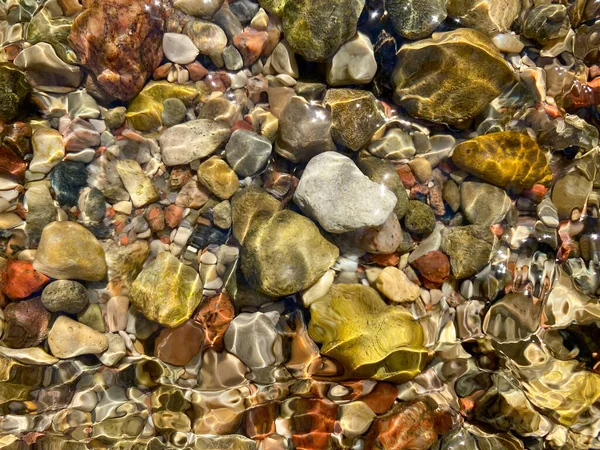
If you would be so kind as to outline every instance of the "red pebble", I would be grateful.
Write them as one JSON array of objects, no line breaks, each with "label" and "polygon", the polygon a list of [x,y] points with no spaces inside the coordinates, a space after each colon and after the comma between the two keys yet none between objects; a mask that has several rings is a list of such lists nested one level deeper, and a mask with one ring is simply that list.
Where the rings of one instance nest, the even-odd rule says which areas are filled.
[{"label": "red pebble", "polygon": [[234,317],[235,313],[233,306],[229,297],[226,293],[221,293],[204,301],[194,317],[194,321],[204,330],[204,343],[206,347],[212,347],[219,351],[223,348],[223,337],[228,328],[231,321]]},{"label": "red pebble", "polygon": [[405,164],[400,166],[396,170],[405,188],[409,189],[413,187],[415,183],[415,178],[410,169],[408,165]]},{"label": "red pebble", "polygon": [[368,254],[367,257],[368,261],[378,265],[386,267],[387,266],[397,266],[400,260],[399,255],[395,254]]},{"label": "red pebble", "polygon": [[264,49],[267,40],[269,36],[267,32],[263,31],[258,31],[251,28],[246,28],[242,33],[233,37],[233,44],[239,51],[242,56],[245,66],[250,66],[260,57]]},{"label": "red pebble", "polygon": [[50,278],[35,270],[30,262],[9,259],[1,274],[2,292],[8,297],[13,300],[21,300],[29,297],[33,294],[39,292],[50,280]]},{"label": "red pebble", "polygon": [[164,211],[164,221],[168,227],[172,228],[176,228],[180,223],[183,217],[184,209],[181,207],[174,204],[170,204]]},{"label": "red pebble", "polygon": [[450,272],[450,265],[448,257],[440,251],[432,251],[420,257],[411,264],[419,273],[419,277],[426,288],[431,289],[437,288],[445,281],[449,278]]},{"label": "red pebble", "polygon": [[368,405],[376,415],[382,414],[389,410],[393,405],[398,395],[398,388],[391,384],[380,381],[370,393],[358,399]]}]

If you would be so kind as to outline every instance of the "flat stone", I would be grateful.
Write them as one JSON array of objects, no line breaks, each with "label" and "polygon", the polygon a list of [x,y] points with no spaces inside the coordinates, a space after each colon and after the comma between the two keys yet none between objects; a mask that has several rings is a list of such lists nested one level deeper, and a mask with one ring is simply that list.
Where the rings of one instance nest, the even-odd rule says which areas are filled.
[{"label": "flat stone", "polygon": [[31,142],[33,150],[33,158],[29,166],[29,171],[47,174],[64,158],[65,154],[64,144],[62,135],[56,130],[48,128],[37,128],[32,135]]},{"label": "flat stone", "polygon": [[[394,101],[400,106],[404,107],[410,115],[436,122],[457,125],[467,122],[473,118],[508,85],[514,81],[513,71],[489,38],[474,29],[460,28],[453,31],[437,33],[431,38],[403,45],[398,52],[398,62],[393,74],[393,80],[395,88]],[[437,61],[432,65],[422,64],[425,61]]]},{"label": "flat stone", "polygon": [[92,233],[82,226],[74,222],[52,222],[44,228],[34,260],[33,267],[37,270],[52,278],[59,279],[70,279],[92,281],[101,281],[106,276],[107,267],[103,248]]},{"label": "flat stone", "polygon": [[485,183],[467,181],[461,184],[460,190],[461,198],[461,209],[470,223],[485,226],[490,226],[503,220],[511,205],[511,200],[504,190],[492,185]]},{"label": "flat stone", "polygon": [[330,86],[341,86],[349,84],[367,84],[371,82],[375,75],[377,70],[377,64],[374,54],[373,46],[368,36],[358,32],[355,37],[342,45],[327,65],[327,72],[326,76],[327,82]]},{"label": "flat stone", "polygon": [[272,153],[272,144],[268,139],[253,132],[239,129],[233,132],[229,141],[225,149],[225,155],[228,162],[232,169],[241,177],[245,178],[256,174],[265,167]]},{"label": "flat stone", "polygon": [[49,322],[51,315],[43,306],[39,298],[35,299],[9,303],[4,309],[4,330],[2,338],[3,345],[13,348],[19,348],[32,347],[41,343],[46,337],[48,333]]},{"label": "flat stone", "polygon": [[486,266],[490,259],[493,246],[495,240],[492,232],[486,227],[475,225],[455,227],[444,228],[441,232],[442,236],[441,250],[450,258],[451,269],[453,276],[457,279],[464,279],[476,274]]},{"label": "flat stone", "polygon": [[198,178],[199,182],[209,189],[213,194],[222,199],[228,199],[238,190],[240,185],[239,180],[236,174],[225,161],[217,157],[211,157],[200,165],[198,169]]},{"label": "flat stone", "polygon": [[232,231],[234,236],[239,242],[243,244],[245,237],[253,222],[257,217],[261,216],[268,217],[276,213],[281,207],[281,203],[258,186],[250,186],[239,191],[231,198],[232,214],[232,223],[233,227]]},{"label": "flat stone", "polygon": [[48,335],[48,343],[51,353],[56,357],[62,359],[72,358],[81,355],[103,353],[108,347],[108,340],[105,335],[83,324],[73,320],[65,316],[59,316],[55,321]]},{"label": "flat stone", "polygon": [[419,286],[410,281],[404,272],[394,267],[385,267],[380,273],[375,283],[376,289],[385,297],[391,301],[398,303],[412,302],[419,298],[421,292]]},{"label": "flat stone", "polygon": [[146,175],[137,161],[133,160],[119,160],[116,165],[117,171],[126,189],[129,192],[134,208],[140,208],[159,199],[159,195],[151,181]]},{"label": "flat stone", "polygon": [[325,230],[334,233],[340,233],[354,230],[358,228],[382,225],[393,211],[397,201],[395,195],[385,187],[373,182],[363,175],[351,159],[335,152],[326,152],[315,157],[310,161],[302,175],[294,196],[294,201],[304,213],[318,221]]},{"label": "flat stone", "polygon": [[267,218],[259,217],[254,220],[244,240],[244,244],[241,254],[241,265],[243,273],[250,284],[264,294],[275,296],[285,296],[304,290],[317,281],[335,262],[339,253],[337,248],[321,236],[317,227],[307,218],[288,210],[283,210]]},{"label": "flat stone", "polygon": [[42,293],[41,299],[44,306],[49,312],[64,312],[70,314],[76,314],[82,312],[89,304],[87,292],[84,286],[77,282],[69,280],[58,280],[49,284]]},{"label": "flat stone", "polygon": [[163,36],[162,46],[165,57],[175,63],[184,65],[193,62],[200,53],[192,41],[187,35],[176,33],[165,33]]},{"label": "flat stone", "polygon": [[202,297],[202,282],[197,272],[192,268],[184,265],[170,253],[164,252],[159,254],[153,262],[147,265],[137,277],[133,283],[130,294],[132,304],[142,312],[145,317],[162,325],[172,328],[180,325],[190,318],[193,312],[200,302]]},{"label": "flat stone", "polygon": [[215,121],[204,119],[198,119],[174,126],[168,129],[160,136],[159,141],[161,148],[163,161],[168,166],[181,165],[188,164],[195,160],[203,158],[211,154],[225,143],[230,135],[230,130],[227,126]]},{"label": "flat stone", "polygon": [[443,22],[447,15],[445,1],[441,0],[387,0],[385,5],[395,30],[400,35],[409,39],[420,39],[428,36]]},{"label": "flat stone", "polygon": [[490,36],[499,33],[503,33],[509,31],[513,23],[517,18],[521,10],[521,2],[518,0],[449,0],[447,4],[448,15],[453,18],[460,21],[463,26],[476,29]]}]

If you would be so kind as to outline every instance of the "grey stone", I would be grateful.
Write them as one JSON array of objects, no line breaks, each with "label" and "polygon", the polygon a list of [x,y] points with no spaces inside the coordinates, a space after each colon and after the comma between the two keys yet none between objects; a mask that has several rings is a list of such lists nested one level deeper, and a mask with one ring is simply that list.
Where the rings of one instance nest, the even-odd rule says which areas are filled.
[{"label": "grey stone", "polygon": [[44,306],[49,312],[63,312],[71,314],[76,314],[82,312],[89,304],[86,288],[82,284],[75,281],[67,280],[57,280],[46,286],[42,293],[41,299]]},{"label": "grey stone", "polygon": [[409,134],[400,129],[390,129],[382,139],[376,140],[369,145],[368,149],[370,153],[380,158],[392,160],[399,160],[410,159],[415,155],[416,151],[415,145]]},{"label": "grey stone", "polygon": [[243,68],[243,59],[241,55],[237,49],[232,45],[228,45],[224,50],[222,55],[226,69],[231,71],[235,71],[239,70]]},{"label": "grey stone", "polygon": [[469,181],[462,183],[460,188],[461,204],[461,208],[470,223],[489,227],[493,224],[501,222],[510,208],[511,204],[511,200],[504,190],[500,188],[487,183]]},{"label": "grey stone", "polygon": [[177,98],[168,98],[163,101],[162,123],[166,127],[171,127],[175,125],[179,124],[184,121],[187,111],[187,109],[183,101]]},{"label": "grey stone", "polygon": [[126,347],[124,339],[118,334],[114,333],[107,333],[106,336],[108,340],[108,348],[105,352],[98,356],[98,359],[106,366],[110,367],[116,365],[122,358],[126,356]]},{"label": "grey stone", "polygon": [[267,138],[247,130],[236,130],[232,135],[225,149],[225,155],[229,164],[236,173],[242,177],[247,177],[252,176],[264,168],[271,155],[272,149],[272,144]]}]

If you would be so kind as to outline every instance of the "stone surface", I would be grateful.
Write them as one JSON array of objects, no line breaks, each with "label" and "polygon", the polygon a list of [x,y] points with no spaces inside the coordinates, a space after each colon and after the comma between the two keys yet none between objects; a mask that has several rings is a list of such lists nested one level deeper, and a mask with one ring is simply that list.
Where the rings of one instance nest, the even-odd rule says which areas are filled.
[{"label": "stone surface", "polygon": [[41,289],[51,280],[43,274],[35,270],[30,262],[9,259],[0,273],[0,292],[13,300],[22,300],[42,290]]},{"label": "stone surface", "polygon": [[414,378],[423,368],[428,354],[423,347],[423,331],[420,326],[405,309],[397,306],[387,306],[374,289],[360,285],[337,284],[333,286],[327,295],[313,302],[310,307],[311,319],[309,326],[310,337],[317,342],[322,344],[321,353],[336,360],[345,367],[345,377],[382,380],[398,383]]},{"label": "stone surface", "polygon": [[400,129],[391,129],[380,139],[376,139],[371,142],[368,148],[368,151],[375,156],[384,159],[392,160],[392,161],[408,159],[415,155],[416,151],[415,146],[411,137],[408,133]]},{"label": "stone surface", "polygon": [[198,50],[192,41],[187,35],[176,33],[167,33],[163,34],[162,47],[165,57],[171,61],[178,64],[188,64],[194,61],[199,54]]},{"label": "stone surface", "polygon": [[513,23],[517,18],[521,10],[521,2],[518,0],[449,0],[447,4],[448,15],[457,20],[464,26],[477,29],[487,35],[491,36],[497,33],[503,33],[509,31]]},{"label": "stone surface", "polygon": [[272,153],[272,144],[268,139],[253,132],[246,130],[235,130],[232,134],[225,148],[225,154],[227,161],[231,167],[239,176],[243,178],[255,175],[265,167]]},{"label": "stone surface", "polygon": [[139,240],[128,245],[109,245],[106,249],[106,260],[108,268],[108,286],[113,296],[127,295],[133,282],[142,269],[144,263],[149,254],[149,245],[147,241],[143,240]]},{"label": "stone surface", "polygon": [[395,31],[400,35],[409,39],[418,39],[426,37],[431,34],[446,17],[446,2],[442,0],[386,0],[386,7]]},{"label": "stone surface", "polygon": [[415,200],[410,200],[408,203],[408,208],[404,218],[404,228],[411,233],[417,236],[425,237],[431,234],[435,227],[436,221],[434,213],[428,205],[422,202]]},{"label": "stone surface", "polygon": [[[364,0],[299,0],[286,2],[282,10],[283,26],[283,31],[288,42],[295,52],[301,54],[307,61],[321,61],[334,54],[339,47],[355,35],[357,22],[364,6]],[[330,18],[324,22],[323,17]]]},{"label": "stone surface", "polygon": [[177,98],[169,98],[163,101],[163,111],[161,115],[162,124],[166,127],[170,127],[178,124],[184,121],[187,113],[187,109],[184,102]]},{"label": "stone surface", "polygon": [[443,252],[436,250],[423,255],[411,262],[411,266],[418,272],[419,277],[423,283],[424,287],[428,289],[434,289],[439,287],[444,282],[449,279],[450,273],[450,264],[449,259]]},{"label": "stone surface", "polygon": [[239,180],[236,174],[225,161],[217,157],[211,157],[200,165],[198,169],[198,178],[199,182],[210,190],[213,194],[222,199],[229,199],[239,188]]},{"label": "stone surface", "polygon": [[48,128],[38,128],[33,133],[31,140],[33,151],[33,158],[29,166],[30,172],[37,172],[47,174],[62,160],[65,155],[65,150],[62,135],[56,130]]},{"label": "stone surface", "polygon": [[165,362],[177,366],[183,366],[190,362],[192,358],[202,350],[204,333],[201,327],[196,324],[193,320],[188,320],[181,325],[174,328],[163,328],[155,341],[155,349],[154,353],[156,357]]},{"label": "stone surface", "polygon": [[[395,88],[394,101],[407,110],[410,115],[436,122],[458,125],[467,122],[474,117],[507,86],[513,82],[514,78],[513,72],[489,38],[475,30],[461,28],[457,30],[437,34],[433,37],[402,46],[398,53],[398,62],[392,76]],[[423,64],[423,61],[437,61],[436,65]]]},{"label": "stone surface", "polygon": [[485,267],[489,262],[494,242],[494,236],[488,228],[474,225],[459,227],[453,227],[442,229],[442,235],[441,250],[449,256],[453,276],[458,279],[462,279],[474,275]]},{"label": "stone surface", "polygon": [[525,21],[523,29],[523,36],[534,39],[541,44],[546,44],[554,40],[560,39],[565,37],[570,29],[570,22],[567,9],[564,5],[543,5],[537,6],[530,11]]},{"label": "stone surface", "polygon": [[13,348],[19,348],[32,347],[41,343],[47,337],[50,318],[50,313],[43,306],[39,298],[8,304],[4,310],[4,330],[2,338],[3,345]]},{"label": "stone surface", "polygon": [[223,0],[176,0],[173,5],[187,14],[197,17],[208,19],[212,17],[219,9],[223,5]]},{"label": "stone surface", "polygon": [[232,212],[233,234],[238,241],[243,244],[245,237],[249,230],[253,221],[260,216],[265,218],[276,213],[281,207],[281,203],[262,189],[256,186],[252,186],[238,191],[231,199]]},{"label": "stone surface", "polygon": [[504,190],[489,184],[469,181],[462,183],[460,188],[461,202],[461,209],[470,223],[478,225],[490,226],[503,220],[512,203],[510,199]]},{"label": "stone surface", "polygon": [[173,328],[182,324],[189,319],[201,300],[202,288],[202,283],[198,274],[193,268],[185,266],[170,253],[165,252],[159,254],[155,260],[146,266],[134,281],[130,292],[132,304],[142,312],[146,318],[168,327]]},{"label": "stone surface", "polygon": [[162,37],[166,14],[162,6],[149,0],[99,0],[83,11],[75,20],[68,40],[80,61],[95,77],[99,85],[111,95],[122,100],[129,100],[141,91],[146,79],[160,63],[163,57],[162,46]]},{"label": "stone surface", "polygon": [[197,19],[188,22],[182,32],[190,38],[200,53],[200,54],[209,56],[216,65],[220,67],[223,66],[222,52],[226,48],[228,39],[224,31],[216,24],[206,21]]},{"label": "stone surface", "polygon": [[61,161],[52,171],[49,176],[50,185],[55,194],[55,198],[61,206],[74,206],[78,204],[80,192],[87,184],[87,173],[85,164],[72,161]]},{"label": "stone surface", "polygon": [[0,63],[0,120],[8,122],[15,119],[28,96],[30,92],[30,87],[28,82],[24,75],[15,65],[8,63]]},{"label": "stone surface", "polygon": [[514,132],[501,132],[484,135],[464,142],[455,147],[451,160],[460,168],[490,183],[503,188],[518,191],[532,187],[536,183],[547,184],[551,181],[552,175],[549,169],[546,153],[527,134]]},{"label": "stone surface", "polygon": [[38,240],[44,227],[49,223],[56,220],[57,213],[48,186],[44,183],[31,185],[25,194],[25,200],[27,204],[26,231],[32,239]]},{"label": "stone surface", "polygon": [[385,297],[390,300],[397,303],[411,302],[417,299],[420,295],[420,287],[410,281],[404,272],[394,267],[386,267],[381,272],[377,278],[375,285],[376,289]]},{"label": "stone surface", "polygon": [[159,199],[159,195],[151,181],[146,175],[138,162],[134,160],[119,160],[116,165],[117,171],[125,189],[129,192],[132,203],[135,208],[140,208]]},{"label": "stone surface", "polygon": [[374,54],[373,47],[369,37],[359,32],[350,40],[340,47],[336,53],[327,64],[327,73],[326,77],[327,83],[331,86],[341,86],[349,84],[367,84],[371,82],[374,77],[377,70],[377,65]]},{"label": "stone surface", "polygon": [[340,233],[354,230],[358,228],[376,226],[383,224],[395,207],[397,199],[391,191],[371,181],[364,175],[359,170],[351,159],[335,152],[327,152],[317,156],[310,161],[302,175],[294,196],[294,202],[301,208],[304,213],[318,221],[327,232]]},{"label": "stone surface", "polygon": [[194,316],[194,321],[203,329],[204,333],[203,337],[205,346],[219,350],[223,349],[223,337],[235,315],[234,308],[229,297],[226,293],[222,293],[205,300],[201,305]]},{"label": "stone surface", "polygon": [[104,250],[92,233],[82,226],[73,222],[52,222],[45,227],[42,233],[38,249],[33,262],[33,267],[49,277],[59,279],[70,279],[90,281],[101,281],[106,275],[107,271]]},{"label": "stone surface", "polygon": [[317,227],[308,219],[289,210],[284,210],[266,218],[264,216],[258,217],[252,223],[244,240],[244,246],[241,253],[241,265],[243,273],[250,284],[264,294],[275,296],[286,296],[307,288],[319,279],[335,262],[339,253],[337,248],[322,237]]},{"label": "stone surface", "polygon": [[72,358],[80,355],[91,354],[98,354],[104,352],[108,347],[108,338],[103,334],[83,324],[73,320],[65,316],[59,316],[55,321],[48,335],[48,343],[51,353],[56,357],[62,359]]},{"label": "stone surface", "polygon": [[76,314],[82,312],[89,304],[87,292],[84,286],[77,282],[69,280],[57,280],[46,286],[41,296],[42,303],[47,310],[51,312],[64,312],[70,314]]}]

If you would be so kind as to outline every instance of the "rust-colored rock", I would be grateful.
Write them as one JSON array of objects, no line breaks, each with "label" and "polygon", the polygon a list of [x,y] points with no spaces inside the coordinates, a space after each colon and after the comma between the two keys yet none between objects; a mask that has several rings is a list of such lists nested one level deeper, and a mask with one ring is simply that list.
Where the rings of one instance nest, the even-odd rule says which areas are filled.
[{"label": "rust-colored rock", "polygon": [[24,299],[41,290],[50,280],[50,278],[35,270],[30,262],[15,260],[9,260],[1,273],[1,292],[13,300],[19,300]]},{"label": "rust-colored rock", "polygon": [[167,363],[178,366],[183,366],[190,362],[192,358],[198,354],[202,350],[204,338],[204,333],[201,327],[196,324],[193,320],[188,320],[183,324],[175,328],[164,328],[160,333],[155,342],[155,356]]},{"label": "rust-colored rock", "polygon": [[22,180],[25,174],[27,164],[8,147],[0,146],[0,174],[6,174],[10,175],[19,180]]},{"label": "rust-colored rock", "polygon": [[248,409],[245,414],[244,429],[245,427],[245,434],[252,439],[259,440],[263,440],[275,432],[275,420],[277,417],[279,409],[278,404],[274,402],[264,404]]},{"label": "rust-colored rock", "polygon": [[418,258],[411,264],[418,272],[423,285],[428,289],[438,288],[441,284],[449,278],[450,272],[450,264],[449,259],[445,254],[440,251],[432,251]]},{"label": "rust-colored rock", "polygon": [[79,60],[96,78],[100,86],[110,94],[122,100],[129,100],[141,91],[146,79],[158,66],[163,59],[162,36],[166,14],[159,2],[148,0],[98,0],[76,18],[68,39]]},{"label": "rust-colored rock", "polygon": [[288,407],[294,412],[290,420],[293,434],[292,439],[295,446],[296,450],[316,450],[329,448],[329,442],[337,416],[338,406],[329,400],[315,399],[294,398],[290,400]]},{"label": "rust-colored rock", "polygon": [[44,308],[40,298],[13,303],[10,303],[4,310],[5,327],[2,342],[6,346],[14,348],[23,348],[36,346],[42,342],[48,334],[48,329],[50,318],[50,313]]},{"label": "rust-colored rock", "polygon": [[268,37],[268,33],[264,31],[258,31],[251,28],[247,28],[240,34],[234,36],[233,41],[234,46],[237,48],[242,56],[245,66],[251,66],[261,55]]},{"label": "rust-colored rock", "polygon": [[31,143],[32,130],[29,124],[22,122],[15,122],[6,125],[2,131],[2,143],[7,146],[17,154],[22,157],[32,152]]},{"label": "rust-colored rock", "polygon": [[383,414],[391,408],[395,401],[398,395],[398,388],[390,383],[379,382],[371,392],[363,397],[360,397],[359,400],[367,404],[375,414]]},{"label": "rust-colored rock", "polygon": [[223,336],[227,330],[231,321],[234,317],[235,313],[232,303],[229,297],[226,293],[221,293],[204,301],[195,315],[194,319],[204,331],[204,342],[207,347],[212,347],[219,351],[223,348]]}]

